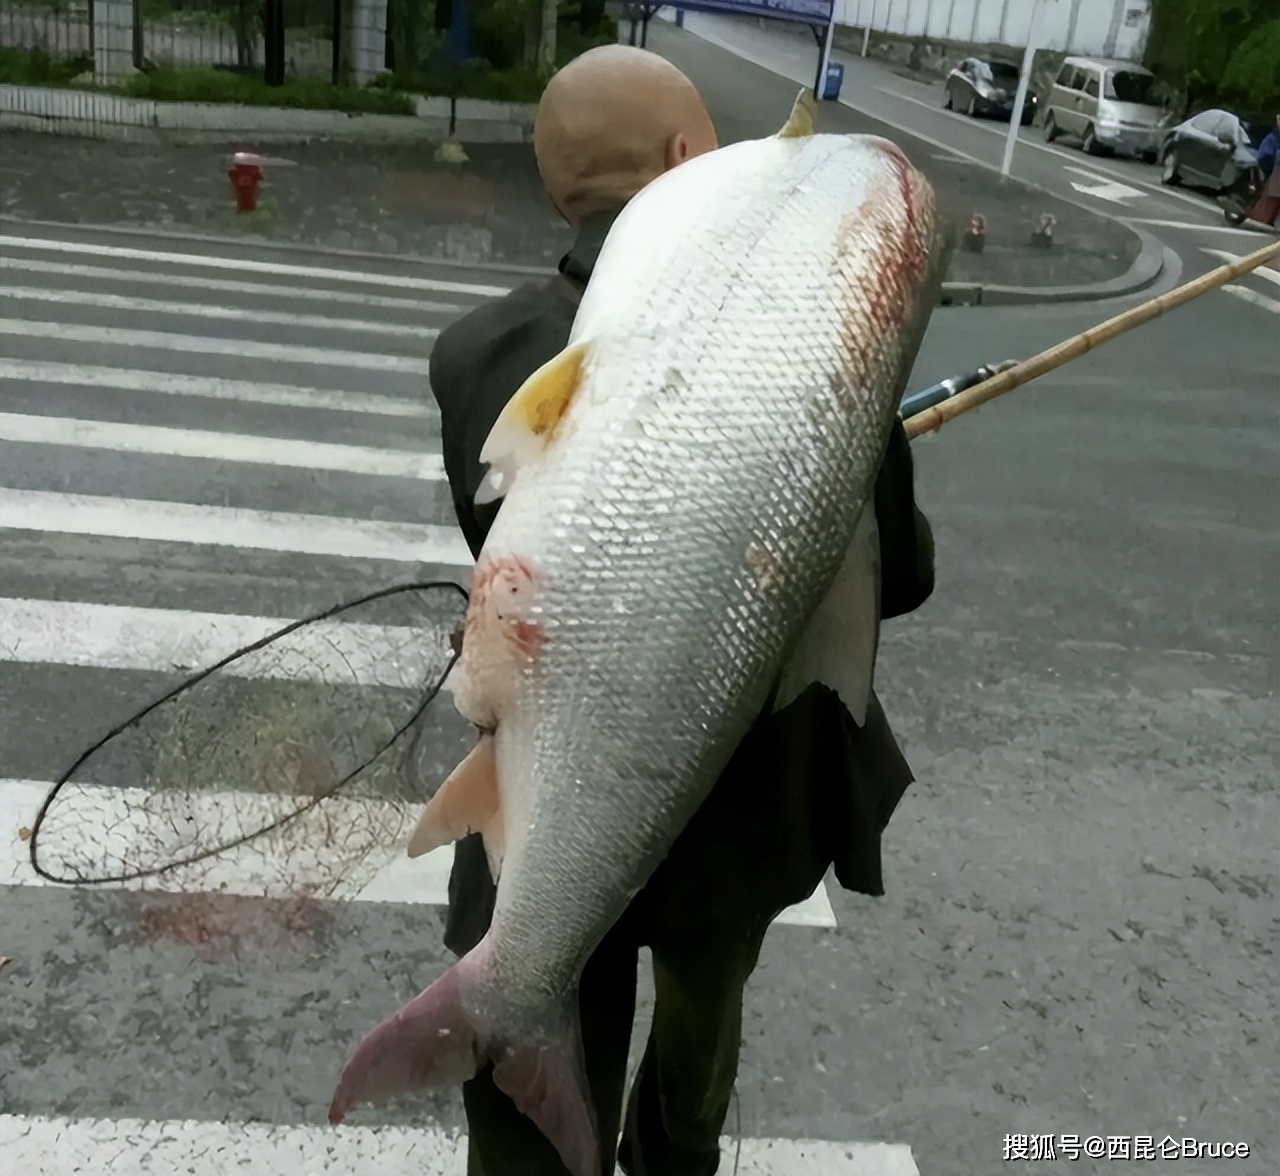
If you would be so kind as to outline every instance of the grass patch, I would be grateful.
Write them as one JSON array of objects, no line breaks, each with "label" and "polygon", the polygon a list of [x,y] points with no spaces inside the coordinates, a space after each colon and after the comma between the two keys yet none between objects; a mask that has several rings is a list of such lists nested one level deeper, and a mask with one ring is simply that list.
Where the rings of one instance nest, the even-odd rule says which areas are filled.
[{"label": "grass patch", "polygon": [[43,49],[0,48],[0,84],[29,85],[67,85],[75,78],[93,69],[93,58],[86,53],[66,58],[53,58]]},{"label": "grass patch", "polygon": [[262,78],[223,70],[192,68],[179,70],[159,69],[134,75],[119,85],[119,91],[130,96],[168,102],[208,103],[305,109],[334,110],[343,112],[409,115],[415,111],[410,95],[383,88],[363,88],[335,86],[324,80],[301,79],[287,81],[281,86],[268,86]]}]

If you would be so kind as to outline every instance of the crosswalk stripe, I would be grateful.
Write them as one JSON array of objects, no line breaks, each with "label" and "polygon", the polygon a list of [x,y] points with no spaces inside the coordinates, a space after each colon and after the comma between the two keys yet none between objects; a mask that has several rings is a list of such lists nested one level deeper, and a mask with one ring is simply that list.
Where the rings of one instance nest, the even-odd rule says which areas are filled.
[{"label": "crosswalk stripe", "polygon": [[103,266],[41,261],[23,258],[0,257],[0,269],[106,281],[125,281],[140,285],[191,288],[203,293],[210,291],[278,297],[294,300],[353,304],[368,308],[390,309],[433,314],[458,314],[464,309],[458,304],[323,288],[315,288],[213,278],[205,275],[170,274],[144,270],[122,269]]},{"label": "crosswalk stripe", "polygon": [[[1263,265],[1252,270],[1250,275],[1269,281],[1280,286],[1280,272]],[[1228,251],[1215,249],[1207,247],[1201,247],[1204,253],[1227,263],[1233,263],[1241,260],[1242,256]]]},{"label": "crosswalk stripe", "polygon": [[[198,671],[290,624],[291,619],[54,600],[0,597],[0,662],[41,664],[171,673]],[[242,678],[313,681],[421,690],[439,671],[446,653],[440,648],[426,646],[430,633],[405,626],[386,626],[331,620],[314,622],[225,667],[220,673]]]},{"label": "crosswalk stripe", "polygon": [[326,516],[43,491],[0,488],[0,528],[194,544],[435,565],[470,569],[473,561],[461,534],[451,527],[392,522],[376,522]]},{"label": "crosswalk stripe", "polygon": [[436,481],[444,479],[443,462],[438,455],[361,446],[210,431],[0,412],[0,441],[54,445],[306,469]]},{"label": "crosswalk stripe", "polygon": [[312,267],[197,254],[158,251],[38,238],[6,237],[0,237],[0,244],[5,248],[80,254],[195,267],[290,276],[313,281],[332,281],[434,291],[482,297],[500,296],[509,292],[510,287],[407,277],[325,267]]},{"label": "crosswalk stripe", "polygon": [[429,361],[410,357],[328,349],[313,346],[267,343],[234,338],[195,336],[156,331],[79,325],[8,318],[0,321],[0,335],[43,338],[62,341],[158,349],[182,352],[311,364],[328,367],[339,366],[424,375],[429,373]]},{"label": "crosswalk stripe", "polygon": [[[35,320],[77,316],[76,307],[119,312],[121,322],[164,323],[231,334],[254,322],[302,333],[321,329],[373,336],[355,345],[377,348],[386,335],[422,339],[424,358],[439,330],[415,324],[464,311],[460,303],[364,293],[381,287],[441,296],[498,297],[511,287],[182,253],[0,236],[0,267],[9,275],[48,275],[56,289],[38,285],[0,287],[8,310],[33,317],[0,320],[0,335],[50,341],[26,350],[47,355],[59,343],[132,347],[215,357],[207,362],[173,362],[208,374],[192,375],[108,365],[134,363],[132,352],[88,353],[98,364],[0,358],[0,382],[35,412],[0,412],[0,442],[70,447],[64,455],[50,449],[53,474],[83,449],[440,481],[443,463],[437,455],[354,445],[289,438],[40,415],[47,408],[79,412],[32,399],[60,387],[110,395],[120,408],[134,392],[418,419],[438,418],[425,383],[427,359],[194,334]],[[251,1156],[253,1170],[268,1174],[368,1171],[462,1176],[466,1136],[439,1128],[351,1127],[0,1115],[0,1167],[29,1173],[171,1171],[218,1176]],[[444,566],[465,580],[473,560],[456,528],[0,487],[0,532],[46,532]],[[290,623],[291,619],[0,596],[0,659],[16,682],[40,665],[173,674],[193,672]],[[441,657],[417,629],[329,621],[315,623],[221,671],[241,678],[310,680],[419,689]],[[417,808],[345,795],[325,804],[330,823],[380,832],[364,870],[343,876],[347,891],[319,892],[338,902],[440,906],[447,902],[453,847],[410,860],[402,848]],[[746,1175],[920,1176],[906,1145],[775,1138],[725,1139],[723,1169]],[[176,871],[124,887],[173,894],[214,893],[256,898],[299,872],[335,879],[334,850],[319,839],[289,846],[264,837],[220,856],[193,875]],[[96,856],[128,851],[130,825],[154,790],[78,783],[63,790],[73,841],[88,827]],[[412,377],[414,396],[400,397],[217,376],[221,357],[352,369]],[[0,908],[23,889],[54,886],[34,873],[19,828],[32,821],[52,782],[0,778]],[[186,793],[180,802],[205,827],[242,826],[271,800],[263,792]],[[836,921],[825,882],[807,900],[780,913],[776,924],[833,929]],[[398,310],[401,323],[327,317],[327,305],[355,316]],[[280,311],[243,309],[240,296],[280,299]],[[385,390],[410,392],[409,382],[388,379]],[[237,280],[253,273],[285,281]],[[225,306],[200,302],[218,294]],[[242,375],[246,365],[220,364]]]},{"label": "crosswalk stripe", "polygon": [[0,298],[16,301],[48,303],[132,312],[149,315],[163,314],[317,330],[346,331],[432,339],[439,335],[438,329],[414,325],[250,309],[195,302],[188,303],[84,291],[7,286],[0,288]]},{"label": "crosswalk stripe", "polygon": [[[283,1125],[254,1122],[214,1122],[187,1120],[85,1119],[0,1115],[0,1146],[14,1171],[34,1176],[62,1176],[69,1172],[91,1172],[95,1176],[117,1173],[181,1172],[189,1176],[221,1176],[235,1170],[250,1170],[263,1176],[321,1176],[328,1173],[378,1172],[381,1176],[462,1176],[466,1163],[465,1137],[438,1127]],[[745,1176],[920,1176],[909,1146],[904,1144],[841,1142],[809,1139],[724,1137],[720,1171]]]},{"label": "crosswalk stripe", "polygon": [[[326,800],[324,822],[332,827],[377,831],[378,847],[363,860],[363,869],[345,889],[333,875],[341,871],[341,849],[325,843],[308,844],[305,835],[294,838],[286,854],[272,837],[256,838],[199,865],[194,886],[191,872],[180,869],[110,887],[176,893],[222,893],[255,898],[291,880],[323,878],[335,884],[327,893],[334,901],[446,906],[453,859],[452,845],[411,860],[405,851],[408,836],[420,815],[419,806],[345,795]],[[94,863],[122,863],[130,860],[140,830],[137,822],[149,800],[153,819],[156,809],[155,794],[139,787],[108,788],[78,781],[65,784],[56,803],[81,827],[93,828],[92,849]],[[211,830],[248,829],[269,824],[292,810],[289,800],[259,792],[221,790],[214,792],[173,794],[163,811],[167,816],[181,816],[185,828]],[[31,869],[28,844],[20,835],[21,828],[32,824],[54,782],[0,778],[0,811],[8,815],[8,826],[0,837],[0,886],[54,886]],[[810,897],[782,911],[774,921],[780,925],[829,928],[837,925],[824,882]]]},{"label": "crosswalk stripe", "polygon": [[433,402],[429,403],[425,396],[415,399],[205,376],[197,376],[139,369],[0,358],[0,379],[154,393],[300,408],[402,417],[435,419],[438,414]]},{"label": "crosswalk stripe", "polygon": [[1280,314],[1280,301],[1266,296],[1246,287],[1231,284],[1221,287],[1224,291],[1252,304],[1267,310],[1275,314]]}]

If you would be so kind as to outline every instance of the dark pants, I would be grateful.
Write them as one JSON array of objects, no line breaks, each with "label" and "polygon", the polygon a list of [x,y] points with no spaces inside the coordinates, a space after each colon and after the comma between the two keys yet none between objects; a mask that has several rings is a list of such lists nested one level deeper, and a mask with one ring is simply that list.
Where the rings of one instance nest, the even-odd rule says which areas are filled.
[{"label": "dark pants", "polygon": [[[741,1035],[742,995],[770,923],[783,909],[812,895],[833,861],[843,886],[880,895],[879,835],[911,777],[874,698],[864,729],[855,728],[835,694],[815,686],[782,711],[759,721],[665,860],[590,957],[580,978],[579,997],[586,1068],[598,1119],[604,1173],[613,1172],[616,1160],[630,1176],[710,1176],[719,1166],[719,1140],[736,1077]],[[469,1176],[564,1176],[566,1169],[539,1130],[497,1089],[488,1066],[463,1087],[469,1130]],[[479,837],[460,842],[451,883],[446,946],[461,955],[482,938],[491,917],[495,891]],[[624,1082],[634,1011],[638,950],[644,944],[651,949],[656,994],[653,1024],[641,1066],[623,1111]]]}]

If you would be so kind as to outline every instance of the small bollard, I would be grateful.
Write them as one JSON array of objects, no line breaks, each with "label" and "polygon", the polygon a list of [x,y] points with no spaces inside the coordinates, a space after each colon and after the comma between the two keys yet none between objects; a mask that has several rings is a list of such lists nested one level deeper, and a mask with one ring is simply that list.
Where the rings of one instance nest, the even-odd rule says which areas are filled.
[{"label": "small bollard", "polygon": [[972,218],[970,229],[963,237],[961,243],[962,248],[972,252],[982,253],[985,247],[986,231],[986,224],[985,219],[981,214],[975,213]]},{"label": "small bollard", "polygon": [[233,156],[232,165],[228,173],[234,188],[238,213],[256,211],[259,187],[262,175],[261,158],[253,154],[238,152]]},{"label": "small bollard", "polygon": [[1053,249],[1053,229],[1057,219],[1050,213],[1043,213],[1040,219],[1039,227],[1031,232],[1030,243],[1033,247],[1044,249]]}]

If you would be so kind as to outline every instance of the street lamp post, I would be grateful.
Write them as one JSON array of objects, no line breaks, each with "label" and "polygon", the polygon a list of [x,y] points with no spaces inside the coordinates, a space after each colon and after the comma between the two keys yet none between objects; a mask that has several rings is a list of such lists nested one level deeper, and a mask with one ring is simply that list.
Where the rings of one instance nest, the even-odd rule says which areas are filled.
[{"label": "street lamp post", "polygon": [[814,99],[821,101],[825,90],[825,80],[830,61],[835,20],[834,15],[834,0],[832,0],[831,10],[821,43],[817,76],[814,87]]}]

